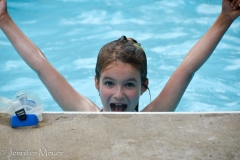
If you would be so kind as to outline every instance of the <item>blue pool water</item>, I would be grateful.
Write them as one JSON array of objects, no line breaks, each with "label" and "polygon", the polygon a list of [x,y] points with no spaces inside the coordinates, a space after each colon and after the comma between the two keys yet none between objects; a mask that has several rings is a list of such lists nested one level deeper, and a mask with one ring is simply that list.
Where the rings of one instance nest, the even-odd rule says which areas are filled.
[{"label": "blue pool water", "polygon": [[[148,58],[148,77],[150,80],[150,87],[152,98],[153,99],[159,94],[170,76],[190,49],[210,27],[220,12],[221,8],[221,1],[217,0],[205,1],[185,1],[181,0],[177,1],[147,1],[107,0],[103,1],[73,0],[53,0],[55,1],[43,0],[34,1],[28,0],[8,0],[8,11],[16,23],[23,31],[44,53],[53,66],[57,68],[76,90],[93,101],[99,106],[101,105],[98,93],[94,86],[94,71],[97,55],[100,48],[108,42],[117,39],[123,35],[134,38],[140,42],[146,53]],[[176,111],[190,112],[209,111],[240,111],[240,18],[238,18],[225,35],[211,57],[195,75],[184,95]],[[47,111],[61,111],[37,76],[21,59],[11,45],[2,32],[0,32],[0,96],[10,98],[17,92],[21,90],[29,90],[35,92],[45,103],[44,109]],[[140,99],[140,107],[142,108],[149,103],[149,95],[147,91]]]}]

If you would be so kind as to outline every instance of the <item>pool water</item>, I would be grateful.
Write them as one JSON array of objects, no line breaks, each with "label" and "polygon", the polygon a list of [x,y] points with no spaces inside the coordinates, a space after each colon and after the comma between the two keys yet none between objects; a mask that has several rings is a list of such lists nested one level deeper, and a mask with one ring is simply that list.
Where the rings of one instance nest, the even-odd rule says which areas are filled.
[{"label": "pool water", "polygon": [[[29,1],[8,0],[8,10],[13,19],[21,29],[44,53],[53,66],[65,77],[76,90],[84,95],[101,107],[102,105],[97,91],[94,86],[94,71],[97,55],[99,50],[103,45],[124,35],[134,38],[141,43],[148,57],[148,77],[150,81],[149,86],[153,100],[160,92],[173,72],[183,59],[186,54],[191,48],[203,35],[213,23],[221,11],[221,1],[217,0],[205,1],[185,1],[181,0],[177,1],[147,1],[107,0],[103,1],[73,0],[59,0],[51,1],[47,0]],[[176,110],[178,112],[240,111],[240,17],[232,25],[221,41],[211,57],[195,75],[184,95]],[[2,32],[0,32],[0,96],[10,98],[17,92],[21,90],[28,90],[36,93],[45,102],[44,111],[61,111],[61,109],[56,103],[36,75],[23,61],[18,55],[10,43]],[[144,108],[150,101],[149,93],[145,92],[140,100],[140,108]]]}]

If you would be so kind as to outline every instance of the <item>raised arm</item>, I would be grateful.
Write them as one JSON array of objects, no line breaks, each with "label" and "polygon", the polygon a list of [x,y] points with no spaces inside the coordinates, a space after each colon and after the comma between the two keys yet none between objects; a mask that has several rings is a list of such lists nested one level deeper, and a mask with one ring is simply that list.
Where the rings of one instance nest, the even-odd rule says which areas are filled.
[{"label": "raised arm", "polygon": [[143,111],[174,111],[176,108],[181,98],[192,78],[194,73],[201,67],[210,56],[227,30],[235,19],[240,15],[240,11],[239,7],[240,1],[234,0],[222,0],[222,11],[221,13],[215,22],[205,35],[198,41],[188,53],[180,65],[173,74],[170,78],[162,91],[153,102],[149,104]]},{"label": "raised arm", "polygon": [[3,32],[7,37],[24,61],[36,72],[55,100],[63,110],[72,111],[97,111],[99,110],[96,105],[73,89],[69,83],[65,79],[48,61],[44,55],[34,43],[29,40],[13,21],[7,11],[7,5],[6,0],[0,0],[0,27]]}]

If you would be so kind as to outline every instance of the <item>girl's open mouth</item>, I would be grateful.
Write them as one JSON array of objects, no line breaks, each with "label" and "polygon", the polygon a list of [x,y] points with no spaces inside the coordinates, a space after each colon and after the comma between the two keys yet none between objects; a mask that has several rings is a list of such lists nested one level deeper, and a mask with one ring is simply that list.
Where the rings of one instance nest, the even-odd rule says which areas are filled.
[{"label": "girl's open mouth", "polygon": [[127,107],[127,104],[115,103],[111,103],[110,106],[112,111],[115,112],[122,112],[126,111]]}]

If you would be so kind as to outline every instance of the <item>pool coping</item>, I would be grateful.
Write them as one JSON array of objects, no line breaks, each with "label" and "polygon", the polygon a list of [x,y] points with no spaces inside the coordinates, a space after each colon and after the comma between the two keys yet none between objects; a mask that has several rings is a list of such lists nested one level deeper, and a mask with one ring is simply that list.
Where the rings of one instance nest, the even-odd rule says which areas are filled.
[{"label": "pool coping", "polygon": [[28,159],[51,159],[55,158],[60,159],[157,159],[240,159],[240,112],[196,112],[192,113],[186,112],[182,113],[176,112],[151,113],[153,112],[139,113],[114,113],[74,112],[43,112],[43,121],[36,127],[14,129],[9,126],[9,116],[0,112],[0,159]]}]

